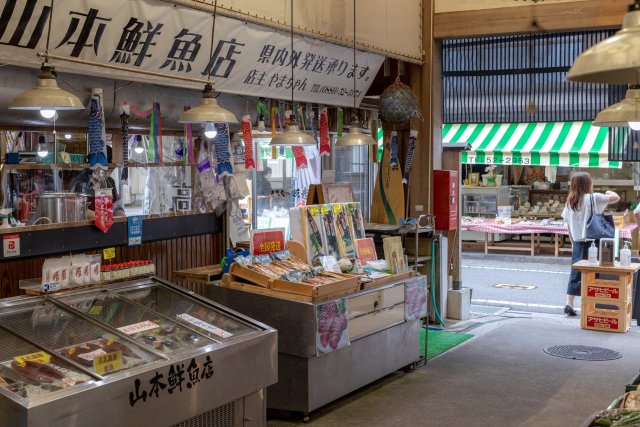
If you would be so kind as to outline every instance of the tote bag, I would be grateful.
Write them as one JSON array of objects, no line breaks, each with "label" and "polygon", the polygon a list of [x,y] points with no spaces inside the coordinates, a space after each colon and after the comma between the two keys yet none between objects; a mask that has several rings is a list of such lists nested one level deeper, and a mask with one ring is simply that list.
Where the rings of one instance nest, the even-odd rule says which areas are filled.
[{"label": "tote bag", "polygon": [[598,240],[602,238],[613,238],[615,234],[615,227],[612,215],[596,214],[593,199],[593,193],[590,197],[592,215],[589,219],[586,225],[586,239],[593,239]]}]

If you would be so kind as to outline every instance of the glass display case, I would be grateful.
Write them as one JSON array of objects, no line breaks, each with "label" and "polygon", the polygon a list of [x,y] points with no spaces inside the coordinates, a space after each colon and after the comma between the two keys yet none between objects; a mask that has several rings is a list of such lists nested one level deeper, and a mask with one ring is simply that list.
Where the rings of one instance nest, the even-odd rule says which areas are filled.
[{"label": "glass display case", "polygon": [[[210,412],[213,417],[231,414],[227,425],[265,425],[264,389],[277,381],[275,330],[154,277],[49,295],[15,297],[0,302],[0,426],[51,425],[96,425],[108,418],[113,425],[169,425],[192,422],[195,416]],[[254,422],[244,422],[249,413]]]},{"label": "glass display case", "polygon": [[461,216],[480,217],[495,218],[498,211],[498,206],[506,206],[510,205],[510,196],[509,187],[504,186],[496,187],[477,187],[463,186],[461,190],[461,199],[462,205]]}]

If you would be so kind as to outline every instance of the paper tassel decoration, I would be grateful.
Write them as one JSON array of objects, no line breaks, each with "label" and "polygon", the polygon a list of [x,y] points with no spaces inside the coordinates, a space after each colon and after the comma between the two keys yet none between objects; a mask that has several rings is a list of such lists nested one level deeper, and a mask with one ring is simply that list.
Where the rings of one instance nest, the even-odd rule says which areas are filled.
[{"label": "paper tassel decoration", "polygon": [[153,109],[151,114],[150,135],[149,139],[148,162],[159,163],[163,162],[162,145],[162,130],[161,117],[160,104],[157,102],[153,102]]},{"label": "paper tassel decoration", "polygon": [[313,134],[314,139],[316,140],[316,144],[317,144],[318,138],[318,134],[316,125],[316,121],[314,118],[314,114],[313,107],[311,103],[306,103],[306,109],[305,113],[306,117],[306,129],[311,129]]},{"label": "paper tassel decoration", "polygon": [[246,115],[242,117],[242,132],[244,143],[244,147],[245,169],[248,171],[256,169],[253,151],[253,144],[251,126],[250,115]]},{"label": "paper tassel decoration", "polygon": [[328,122],[328,116],[327,109],[326,107],[321,110],[320,121],[320,156],[327,156],[331,154],[331,149],[329,137]]},{"label": "paper tassel decoration", "polygon": [[106,137],[104,117],[104,110],[102,96],[102,89],[96,87],[92,92],[90,103],[90,109],[88,126],[89,153],[88,158],[91,169],[101,168],[107,169],[108,165],[106,146]]},{"label": "paper tassel decoration", "polygon": [[[191,165],[195,164],[195,154],[193,136],[192,126],[190,123],[186,123],[184,129],[185,129],[186,145],[185,150],[187,151],[183,157],[187,163]],[[189,106],[184,106],[182,110],[186,111],[192,108]]]},{"label": "paper tassel decoration", "polygon": [[214,148],[216,159],[216,173],[220,176],[230,175],[234,172],[230,160],[229,141],[229,134],[228,125],[225,123],[215,123],[217,134],[214,140]]},{"label": "paper tassel decoration", "polygon": [[129,141],[129,137],[128,133],[129,123],[128,123],[130,115],[128,113],[128,108],[124,107],[120,116],[121,122],[121,141],[122,149],[123,167],[121,171],[121,181],[125,184],[128,180],[128,163]]},{"label": "paper tassel decoration", "polygon": [[417,137],[418,131],[416,130],[411,130],[410,132],[409,141],[404,168],[404,172],[402,181],[405,185],[407,183],[412,166],[413,159],[416,146]]},{"label": "paper tassel decoration", "polygon": [[344,120],[344,113],[342,109],[343,108],[338,108],[337,111],[337,138],[341,138],[342,136]]},{"label": "paper tassel decoration", "polygon": [[390,155],[390,166],[391,166],[393,170],[397,169],[399,164],[398,155],[398,150],[397,131],[393,131],[391,132]]},{"label": "paper tassel decoration", "polygon": [[256,125],[257,127],[259,121],[262,120],[266,120],[266,119],[269,114],[269,109],[266,103],[264,98],[260,97],[256,104],[256,113],[257,111],[256,119]]}]

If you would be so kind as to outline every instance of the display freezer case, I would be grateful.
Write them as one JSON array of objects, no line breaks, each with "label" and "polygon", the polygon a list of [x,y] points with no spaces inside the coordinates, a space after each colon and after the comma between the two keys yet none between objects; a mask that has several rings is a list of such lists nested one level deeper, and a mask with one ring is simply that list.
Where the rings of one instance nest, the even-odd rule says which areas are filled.
[{"label": "display freezer case", "polygon": [[0,426],[40,425],[55,426],[85,425],[154,426],[194,425],[203,426],[264,426],[266,410],[265,388],[277,381],[277,339],[275,330],[194,294],[154,278],[112,284],[103,287],[39,296],[25,296],[0,300]]}]

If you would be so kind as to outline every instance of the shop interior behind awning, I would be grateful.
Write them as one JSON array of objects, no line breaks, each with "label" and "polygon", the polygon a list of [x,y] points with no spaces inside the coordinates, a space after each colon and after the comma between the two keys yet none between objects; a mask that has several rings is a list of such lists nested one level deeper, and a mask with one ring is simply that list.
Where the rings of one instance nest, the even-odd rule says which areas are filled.
[{"label": "shop interior behind awning", "polygon": [[[508,186],[514,213],[530,213],[538,202],[560,201],[556,210],[550,207],[544,213],[558,215],[567,193],[572,171],[587,171],[593,178],[595,187],[601,189],[614,189],[621,194],[620,209],[624,210],[635,198],[633,187],[631,164],[609,159],[608,146],[609,128],[595,126],[589,121],[576,122],[443,124],[443,144],[466,144],[466,149],[461,152],[462,176],[463,182],[467,187]],[[513,198],[518,193],[518,202],[530,202],[530,209],[526,212]],[[530,188],[530,193],[526,195],[526,188]]]}]

